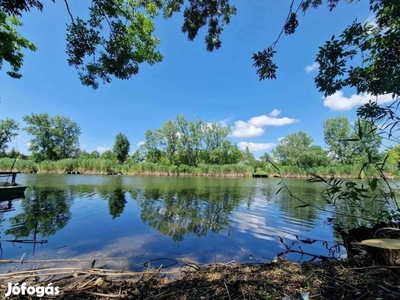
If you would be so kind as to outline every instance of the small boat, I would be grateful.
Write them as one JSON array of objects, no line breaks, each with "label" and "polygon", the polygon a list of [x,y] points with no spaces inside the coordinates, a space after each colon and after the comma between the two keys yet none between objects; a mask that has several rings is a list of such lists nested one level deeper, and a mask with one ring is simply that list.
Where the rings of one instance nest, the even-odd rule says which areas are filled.
[{"label": "small boat", "polygon": [[[16,183],[16,177],[19,172],[0,172],[0,177],[5,178],[6,178],[6,181],[4,181],[0,182],[0,201],[10,200],[18,198],[24,198],[25,194],[24,193],[27,187],[28,186],[21,185]],[[9,182],[10,177],[11,181]]]}]

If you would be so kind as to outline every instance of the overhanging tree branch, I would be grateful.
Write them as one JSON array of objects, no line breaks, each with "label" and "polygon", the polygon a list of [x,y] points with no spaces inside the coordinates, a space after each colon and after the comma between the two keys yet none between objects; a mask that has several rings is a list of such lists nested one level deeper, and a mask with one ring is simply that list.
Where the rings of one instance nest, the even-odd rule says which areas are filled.
[{"label": "overhanging tree branch", "polygon": [[70,10],[69,5],[67,0],[64,0],[67,10],[71,19],[71,21],[74,25],[75,24],[73,16]]}]

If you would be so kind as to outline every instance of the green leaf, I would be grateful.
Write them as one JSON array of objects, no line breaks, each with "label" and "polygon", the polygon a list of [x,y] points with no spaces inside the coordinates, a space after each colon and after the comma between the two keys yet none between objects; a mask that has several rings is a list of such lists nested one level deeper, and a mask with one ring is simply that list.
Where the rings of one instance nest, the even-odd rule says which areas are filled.
[{"label": "green leaf", "polygon": [[375,178],[371,180],[369,184],[370,187],[372,191],[375,191],[377,186],[378,180],[379,179]]}]

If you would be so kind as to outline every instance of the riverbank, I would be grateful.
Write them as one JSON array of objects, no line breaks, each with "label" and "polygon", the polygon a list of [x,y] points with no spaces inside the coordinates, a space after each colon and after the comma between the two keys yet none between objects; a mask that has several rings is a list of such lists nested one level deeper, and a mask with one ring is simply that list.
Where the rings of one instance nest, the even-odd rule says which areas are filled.
[{"label": "riverbank", "polygon": [[[375,266],[371,265],[370,260],[363,258],[358,258],[346,261],[332,261],[320,263],[295,263],[284,260],[265,264],[229,264],[217,263],[203,266],[193,263],[188,263],[178,270],[172,271],[157,269],[148,269],[143,272],[134,272],[100,269],[72,270],[67,268],[53,269],[39,269],[0,274],[1,287],[0,292],[4,295],[9,282],[26,282],[27,286],[46,286],[51,282],[53,287],[59,287],[60,294],[55,297],[59,299],[237,299],[327,299],[381,299],[390,300],[400,298],[400,269],[395,267]],[[30,299],[30,296],[19,296],[10,299]],[[54,299],[54,296],[46,296],[41,299]],[[41,281],[35,282],[40,277]]]},{"label": "riverbank", "polygon": [[[220,177],[251,177],[255,174],[262,175],[266,175],[270,178],[280,176],[284,178],[311,178],[313,173],[325,177],[332,177],[346,179],[361,179],[380,176],[376,170],[372,170],[366,168],[360,173],[361,166],[338,165],[325,167],[318,167],[306,170],[293,166],[278,166],[279,172],[270,164],[264,163],[263,167],[256,168],[242,164],[224,165],[211,165],[201,164],[197,167],[184,165],[174,166],[143,162],[144,163],[136,163],[129,161],[123,164],[118,164],[115,160],[107,159],[67,159],[56,161],[43,161],[38,163],[28,160],[17,160],[14,165],[14,160],[9,158],[0,158],[0,170],[5,171],[9,171],[13,166],[13,171],[24,173],[55,174],[78,174],[101,175],[133,175],[156,176],[197,176]],[[400,177],[400,174],[393,169],[389,168],[386,173],[387,178],[395,179]]]}]

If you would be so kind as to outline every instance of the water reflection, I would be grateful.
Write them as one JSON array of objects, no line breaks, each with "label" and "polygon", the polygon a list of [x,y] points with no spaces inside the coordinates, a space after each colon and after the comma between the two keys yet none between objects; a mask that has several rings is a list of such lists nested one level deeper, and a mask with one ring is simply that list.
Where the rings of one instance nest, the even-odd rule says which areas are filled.
[{"label": "water reflection", "polygon": [[113,219],[118,217],[121,215],[124,210],[125,206],[127,202],[125,198],[125,194],[122,190],[122,188],[116,188],[110,195],[108,200],[109,208],[109,212]]},{"label": "water reflection", "polygon": [[314,223],[313,221],[318,218],[318,214],[325,205],[325,203],[320,194],[323,186],[316,184],[308,184],[301,180],[290,180],[286,179],[285,181],[289,188],[289,190],[283,188],[276,196],[276,203],[280,205],[280,208],[289,223],[296,224],[304,223],[305,220],[310,225]]},{"label": "water reflection", "polygon": [[0,213],[3,213],[15,210],[13,206],[12,200],[7,200],[9,201],[2,201],[0,205]]},{"label": "water reflection", "polygon": [[142,189],[136,189],[130,192],[131,197],[136,200],[141,209],[141,218],[143,222],[158,230],[161,233],[172,237],[174,241],[182,241],[187,234],[193,233],[199,236],[206,236],[208,232],[217,233],[223,230],[230,228],[229,218],[232,211],[237,207],[243,196],[238,187],[212,187],[205,189],[199,189],[195,187],[188,187],[179,189],[168,187],[147,187]]},{"label": "water reflection", "polygon": [[[166,256],[173,257],[179,255],[195,258],[201,262],[211,262],[217,258],[221,261],[237,260],[242,261],[249,257],[246,253],[271,258],[286,249],[278,237],[282,238],[286,244],[299,243],[297,237],[302,240],[311,239],[318,242],[301,245],[306,252],[326,255],[327,250],[321,241],[334,241],[332,224],[339,221],[348,222],[345,218],[338,220],[331,214],[318,210],[318,206],[329,210],[320,194],[323,187],[316,184],[308,184],[303,180],[285,180],[290,190],[294,195],[312,205],[308,207],[300,207],[303,203],[290,196],[288,192],[284,190],[277,194],[279,180],[272,179],[262,180],[195,177],[188,178],[123,176],[49,175],[24,175],[25,183],[34,188],[28,188],[26,199],[14,202],[16,211],[9,214],[11,220],[6,225],[13,225],[6,231],[10,238],[36,240],[50,235],[49,243],[41,248],[41,254],[44,248],[50,256],[55,255],[55,250],[64,246],[62,257],[100,253],[104,255],[114,255],[138,261],[143,253],[143,260]],[[7,255],[21,256],[27,249],[17,249],[8,243]],[[294,248],[298,249],[299,244],[295,244]]]},{"label": "water reflection", "polygon": [[11,227],[4,232],[7,235],[13,236],[17,242],[22,238],[29,238],[24,242],[31,242],[35,244],[37,242],[42,242],[45,240],[39,240],[40,237],[47,237],[56,234],[56,232],[66,226],[71,217],[70,208],[72,200],[68,198],[68,194],[65,190],[48,187],[31,187],[26,190],[26,197],[21,200],[21,206],[22,212],[9,219]]}]

